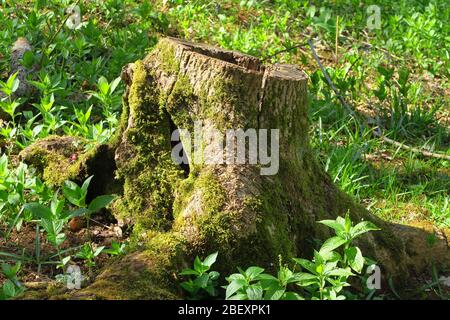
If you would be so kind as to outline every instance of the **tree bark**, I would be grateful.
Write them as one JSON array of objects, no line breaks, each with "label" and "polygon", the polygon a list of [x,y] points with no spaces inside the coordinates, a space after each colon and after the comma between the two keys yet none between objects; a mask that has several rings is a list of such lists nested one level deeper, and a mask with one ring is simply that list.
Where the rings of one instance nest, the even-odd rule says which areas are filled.
[{"label": "tree bark", "polygon": [[[113,212],[120,219],[126,219],[135,225],[132,240],[138,250],[111,264],[103,270],[94,283],[69,297],[85,298],[122,299],[128,298],[149,299],[182,298],[176,273],[191,264],[195,256],[219,251],[219,257],[215,268],[224,274],[234,272],[238,266],[258,265],[271,270],[281,254],[286,263],[293,257],[310,257],[317,241],[331,236],[330,230],[316,222],[323,219],[334,219],[349,212],[353,221],[370,220],[383,230],[365,235],[358,243],[365,255],[377,261],[382,268],[382,274],[405,282],[411,276],[426,271],[432,263],[449,266],[448,242],[437,230],[388,223],[372,215],[337,188],[316,160],[308,140],[307,101],[307,77],[297,66],[280,64],[263,66],[257,58],[236,52],[165,37],[145,59],[126,66],[122,76],[127,86],[121,124],[118,135],[111,144],[115,149],[116,175],[123,184],[123,194],[114,205]],[[191,155],[188,169],[175,164],[171,157],[171,134],[174,127],[193,130],[200,120],[206,133],[216,128],[225,136],[226,129],[279,129],[279,172],[274,175],[261,175],[261,164],[219,164],[194,162]],[[222,157],[212,146],[217,142],[207,134],[201,139],[205,158]],[[429,234],[437,234],[437,239],[433,246],[426,245]],[[183,140],[183,147],[188,150],[188,143]]]}]

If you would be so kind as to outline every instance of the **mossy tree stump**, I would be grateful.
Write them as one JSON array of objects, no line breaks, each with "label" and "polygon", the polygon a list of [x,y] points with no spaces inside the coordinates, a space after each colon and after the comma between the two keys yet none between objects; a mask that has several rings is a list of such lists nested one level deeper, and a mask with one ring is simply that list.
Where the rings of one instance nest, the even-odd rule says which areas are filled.
[{"label": "mossy tree stump", "polygon": [[[126,219],[134,224],[133,240],[138,244],[136,251],[113,263],[101,272],[94,283],[71,296],[82,298],[178,298],[183,295],[178,286],[177,272],[191,264],[195,255],[204,255],[219,250],[219,257],[215,268],[224,273],[234,273],[236,266],[258,265],[271,270],[281,254],[287,262],[292,257],[310,257],[317,240],[323,240],[331,235],[330,230],[316,222],[323,219],[333,219],[349,211],[353,221],[370,220],[383,229],[363,237],[359,242],[364,254],[379,262],[384,274],[402,279],[425,270],[432,262],[448,264],[449,260],[447,241],[438,239],[432,247],[428,247],[426,240],[430,233],[419,228],[389,224],[373,216],[349,197],[338,190],[316,160],[308,142],[307,101],[307,76],[294,65],[262,65],[258,59],[250,56],[205,45],[199,45],[171,38],[161,39],[153,51],[143,60],[126,66],[122,75],[127,87],[124,99],[124,108],[119,133],[112,145],[115,149],[116,175],[123,183],[123,194],[113,207],[114,214],[119,218]],[[174,163],[171,157],[171,133],[174,128],[192,129],[196,121],[201,121],[206,128],[215,127],[223,132],[229,128],[279,129],[279,172],[275,175],[260,175],[260,165],[190,163],[187,178],[180,166]],[[204,138],[203,147],[211,142]]]}]

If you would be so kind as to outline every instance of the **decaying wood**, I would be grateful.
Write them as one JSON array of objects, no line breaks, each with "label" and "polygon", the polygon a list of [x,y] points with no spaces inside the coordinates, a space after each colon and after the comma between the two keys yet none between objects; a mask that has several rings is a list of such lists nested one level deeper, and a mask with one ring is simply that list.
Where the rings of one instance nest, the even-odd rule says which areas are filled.
[{"label": "decaying wood", "polygon": [[[152,52],[144,59],[124,68],[122,77],[127,86],[124,98],[124,108],[118,136],[110,143],[115,148],[116,176],[123,184],[123,193],[112,209],[118,219],[126,219],[134,224],[135,239],[140,245],[136,251],[116,261],[102,271],[93,284],[82,290],[63,297],[75,298],[158,299],[182,297],[176,274],[191,263],[195,256],[219,251],[219,258],[215,266],[218,271],[231,273],[238,266],[258,265],[270,270],[281,254],[287,262],[292,257],[310,257],[316,240],[324,240],[331,235],[330,230],[316,222],[325,219],[334,219],[349,212],[353,221],[370,220],[383,230],[366,235],[358,243],[365,255],[379,262],[385,279],[389,276],[405,281],[412,275],[428,270],[431,264],[449,266],[448,242],[438,237],[433,247],[427,246],[427,240],[436,230],[421,226],[402,226],[388,223],[372,215],[337,188],[316,160],[308,139],[307,104],[307,77],[296,65],[264,65],[255,57],[206,45],[196,44],[172,38],[161,39]],[[207,132],[216,128],[225,135],[226,129],[279,129],[279,170],[276,175],[260,175],[261,165],[189,163],[188,177],[171,159],[171,133],[174,127],[191,129],[200,120]],[[212,158],[221,156],[206,148],[216,142],[206,136],[202,138],[202,145]]]}]

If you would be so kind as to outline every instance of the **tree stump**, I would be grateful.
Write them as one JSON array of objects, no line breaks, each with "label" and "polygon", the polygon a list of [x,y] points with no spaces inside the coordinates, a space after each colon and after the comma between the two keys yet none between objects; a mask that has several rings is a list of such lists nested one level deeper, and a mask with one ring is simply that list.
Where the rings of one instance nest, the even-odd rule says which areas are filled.
[{"label": "tree stump", "polygon": [[[382,268],[383,275],[405,280],[412,275],[425,271],[432,263],[449,265],[448,245],[446,240],[438,239],[433,246],[426,246],[430,230],[387,223],[372,215],[337,188],[316,160],[308,141],[307,100],[307,77],[296,65],[263,65],[257,58],[240,53],[165,37],[145,59],[126,66],[122,76],[127,86],[120,129],[112,144],[115,149],[116,175],[123,184],[123,194],[113,207],[113,212],[118,218],[130,221],[134,224],[133,241],[138,249],[104,269],[93,284],[75,293],[70,297],[87,298],[122,299],[126,298],[151,299],[178,298],[182,296],[176,274],[182,269],[191,265],[194,257],[218,251],[219,255],[215,268],[224,273],[234,272],[237,266],[259,265],[270,270],[281,255],[287,263],[291,257],[310,257],[317,241],[331,236],[330,230],[316,222],[323,219],[334,219],[349,212],[354,222],[370,220],[383,230],[363,236],[358,244],[366,255],[377,261]],[[173,130],[177,128],[193,131],[200,121],[206,133],[216,128],[225,137],[226,129],[279,129],[278,145],[279,158],[277,174],[261,175],[266,164],[211,163],[206,161],[193,161],[192,145],[182,139],[189,163],[182,166],[174,163],[171,152],[174,146],[171,140]],[[205,134],[201,139],[201,147],[205,158],[220,158],[221,154],[213,147],[218,141]],[[276,146],[269,143],[269,152],[275,152]]]}]

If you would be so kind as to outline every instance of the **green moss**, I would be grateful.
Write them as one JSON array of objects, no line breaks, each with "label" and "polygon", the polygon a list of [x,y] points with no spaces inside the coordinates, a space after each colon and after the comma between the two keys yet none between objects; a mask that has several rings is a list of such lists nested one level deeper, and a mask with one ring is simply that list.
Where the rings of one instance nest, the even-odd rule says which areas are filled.
[{"label": "green moss", "polygon": [[179,71],[179,61],[175,56],[175,51],[174,46],[169,43],[166,39],[162,39],[158,44],[154,53],[160,55],[162,63],[161,68],[164,71],[168,74],[173,74],[173,73],[177,74]]},{"label": "green moss", "polygon": [[161,108],[165,109],[169,113],[171,118],[175,124],[179,128],[186,129],[192,131],[193,127],[193,122],[191,117],[189,113],[189,108],[195,104],[196,99],[197,99],[193,93],[192,86],[186,76],[179,75],[176,82],[173,87],[167,99],[163,99],[161,103]]},{"label": "green moss", "polygon": [[[204,170],[199,173],[196,171],[192,171],[187,179],[181,180],[177,185],[177,191],[174,203],[174,216],[179,217],[183,209],[185,209],[190,200],[193,195],[193,191],[198,191],[201,195],[201,203],[202,207],[200,208],[207,217],[218,213],[226,201],[226,194],[219,182],[214,177],[210,171]],[[184,217],[180,217],[181,222]]]},{"label": "green moss", "polygon": [[[115,215],[122,218],[127,217],[132,219],[137,226],[136,229],[142,228],[146,229],[167,230],[171,227],[172,215],[173,189],[175,182],[182,178],[182,171],[171,159],[170,124],[167,114],[160,109],[160,92],[151,84],[153,77],[141,61],[136,61],[134,69],[133,82],[129,90],[128,103],[129,115],[133,120],[133,127],[125,130],[123,134],[134,157],[122,156],[126,159],[118,166],[117,176],[124,180],[124,191],[123,196],[114,206]],[[129,121],[124,117],[123,121]]]},{"label": "green moss", "polygon": [[182,297],[182,292],[175,275],[182,269],[187,266],[187,261],[191,261],[193,257],[186,257],[186,248],[183,238],[178,234],[174,232],[162,232],[147,230],[146,235],[146,248],[141,252],[132,254],[113,264],[103,272],[93,285],[82,291],[82,295],[91,295],[92,297],[104,299],[178,299]]},{"label": "green moss", "polygon": [[226,199],[226,195],[225,191],[221,185],[216,179],[212,173],[208,171],[205,171],[201,173],[196,182],[196,187],[202,190],[203,204],[203,212],[207,215],[213,215],[219,212],[220,209],[224,206]]},{"label": "green moss", "polygon": [[109,142],[111,149],[116,150],[118,146],[122,139],[122,136],[126,129],[128,124],[129,113],[129,109],[127,97],[124,95],[122,99],[122,109],[118,127],[115,131],[114,135],[111,138]]},{"label": "green moss", "polygon": [[23,161],[35,167],[42,178],[49,186],[60,186],[65,180],[77,177],[81,167],[86,163],[87,159],[92,158],[92,153],[83,153],[84,140],[80,138],[72,137],[49,136],[49,137],[39,140],[21,152],[20,156]]},{"label": "green moss", "polygon": [[51,187],[60,187],[67,180],[71,180],[81,184],[84,180],[90,176],[94,176],[89,188],[88,201],[96,196],[104,194],[116,194],[121,193],[121,185],[114,178],[114,170],[116,169],[114,159],[114,150],[108,145],[104,144],[100,144],[93,147],[88,151],[84,151],[84,140],[78,137],[62,136],[50,136],[46,138],[39,140],[21,152],[20,156],[23,161],[33,166],[44,182]]}]

